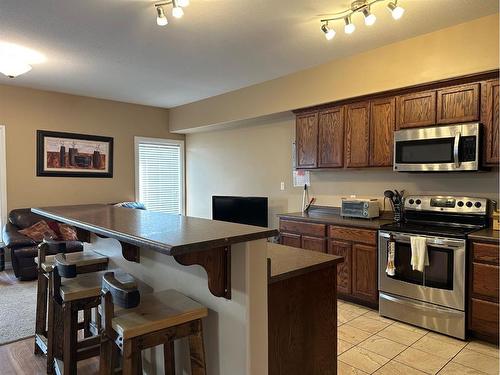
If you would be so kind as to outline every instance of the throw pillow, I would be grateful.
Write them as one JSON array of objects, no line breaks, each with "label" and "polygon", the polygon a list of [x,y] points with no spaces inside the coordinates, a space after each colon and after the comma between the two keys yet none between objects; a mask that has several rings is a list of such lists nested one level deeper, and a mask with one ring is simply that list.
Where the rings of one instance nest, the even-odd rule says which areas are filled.
[{"label": "throw pillow", "polygon": [[49,239],[53,240],[57,239],[57,235],[48,225],[43,219],[29,227],[18,231],[23,234],[37,242],[41,242],[45,239]]},{"label": "throw pillow", "polygon": [[77,233],[76,229],[72,226],[66,224],[58,223],[59,230],[60,234],[60,238],[65,241],[77,241],[78,239]]}]

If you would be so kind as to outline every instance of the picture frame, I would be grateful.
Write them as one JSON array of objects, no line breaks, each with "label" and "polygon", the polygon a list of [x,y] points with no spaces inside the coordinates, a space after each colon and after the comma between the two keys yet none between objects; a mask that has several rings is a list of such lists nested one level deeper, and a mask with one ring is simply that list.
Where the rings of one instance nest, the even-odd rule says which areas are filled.
[{"label": "picture frame", "polygon": [[113,137],[108,137],[84,134],[37,130],[37,176],[48,177],[77,177],[100,178],[113,178]]}]

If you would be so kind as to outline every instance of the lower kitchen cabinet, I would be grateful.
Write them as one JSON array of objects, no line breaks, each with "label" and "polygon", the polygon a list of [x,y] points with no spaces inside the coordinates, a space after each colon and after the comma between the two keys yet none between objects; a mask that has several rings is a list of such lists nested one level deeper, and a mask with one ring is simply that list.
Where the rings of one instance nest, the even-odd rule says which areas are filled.
[{"label": "lower kitchen cabinet", "polygon": [[352,281],[352,295],[363,300],[376,303],[378,299],[377,270],[377,248],[374,246],[370,246],[355,243],[352,247],[352,270],[353,274]]},{"label": "lower kitchen cabinet", "polygon": [[280,222],[280,243],[289,246],[326,253],[327,249],[326,228],[326,224],[310,223],[292,220],[282,220]]},{"label": "lower kitchen cabinet", "polygon": [[337,267],[337,289],[339,293],[346,295],[350,295],[352,290],[352,277],[351,273],[352,269],[352,247],[350,242],[339,241],[335,240],[329,240],[328,253],[335,255],[341,256],[344,258],[344,262],[339,264]]}]

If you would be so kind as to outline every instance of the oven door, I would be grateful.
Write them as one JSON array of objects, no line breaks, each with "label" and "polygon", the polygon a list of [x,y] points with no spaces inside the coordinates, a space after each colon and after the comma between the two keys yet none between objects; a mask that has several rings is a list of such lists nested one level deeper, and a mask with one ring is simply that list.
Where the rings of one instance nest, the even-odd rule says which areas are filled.
[{"label": "oven door", "polygon": [[[410,263],[411,255],[410,234],[406,233],[379,231],[379,287],[380,291],[394,294],[464,311],[465,307],[465,252],[466,244],[465,240],[426,236],[421,236],[427,238],[427,247],[429,259],[429,266],[425,267],[424,272],[413,271]],[[387,262],[387,246],[391,236],[395,243],[395,276],[389,276],[385,273]]]},{"label": "oven door", "polygon": [[450,171],[479,170],[479,124],[466,124],[464,125],[457,125],[425,128],[400,130],[395,133],[394,154],[394,170],[402,172],[427,171]]}]

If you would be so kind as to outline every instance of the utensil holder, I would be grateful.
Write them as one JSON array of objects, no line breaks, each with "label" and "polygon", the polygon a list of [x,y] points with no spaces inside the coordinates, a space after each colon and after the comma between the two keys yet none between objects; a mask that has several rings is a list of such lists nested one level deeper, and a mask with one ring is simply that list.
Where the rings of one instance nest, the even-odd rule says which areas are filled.
[{"label": "utensil holder", "polygon": [[394,221],[397,222],[402,222],[404,218],[403,211],[404,206],[403,202],[399,203],[394,203]]}]

